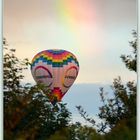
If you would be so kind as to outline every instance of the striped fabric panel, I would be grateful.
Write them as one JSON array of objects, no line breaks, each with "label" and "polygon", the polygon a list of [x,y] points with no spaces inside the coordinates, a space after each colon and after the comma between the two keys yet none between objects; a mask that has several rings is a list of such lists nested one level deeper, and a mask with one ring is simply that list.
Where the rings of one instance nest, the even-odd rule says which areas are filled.
[{"label": "striped fabric panel", "polygon": [[47,63],[48,65],[52,65],[52,67],[63,67],[63,65],[66,65],[70,62],[74,61],[77,65],[78,67],[79,65],[79,64],[75,56],[71,53],[64,50],[47,50],[43,51],[39,53],[33,58],[31,66],[31,70],[35,65],[35,64],[39,62],[40,61]]}]

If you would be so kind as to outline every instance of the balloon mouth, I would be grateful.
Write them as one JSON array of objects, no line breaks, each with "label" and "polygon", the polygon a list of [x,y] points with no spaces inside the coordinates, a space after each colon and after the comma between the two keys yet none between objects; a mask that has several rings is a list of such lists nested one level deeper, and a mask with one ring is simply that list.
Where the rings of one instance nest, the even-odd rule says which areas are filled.
[{"label": "balloon mouth", "polygon": [[64,95],[59,87],[53,87],[55,88],[51,91],[52,97],[53,95],[53,100],[57,100],[55,101],[60,102],[63,96]]}]

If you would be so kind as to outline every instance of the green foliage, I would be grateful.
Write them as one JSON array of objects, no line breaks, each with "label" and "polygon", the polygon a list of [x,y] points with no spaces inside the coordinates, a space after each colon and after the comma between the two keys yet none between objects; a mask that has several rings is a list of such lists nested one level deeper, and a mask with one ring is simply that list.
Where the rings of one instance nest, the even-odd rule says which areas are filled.
[{"label": "green foliage", "polygon": [[121,57],[126,66],[129,70],[134,71],[136,72],[137,68],[137,61],[136,63],[137,57],[137,35],[136,31],[132,31],[134,32],[132,33],[134,38],[130,43],[129,41],[131,48],[132,46],[133,51],[133,55],[126,55],[128,56],[124,55],[121,55]]},{"label": "green foliage", "polygon": [[100,109],[100,113],[97,115],[102,119],[104,119],[106,123],[105,125],[107,125],[111,128],[113,128],[117,123],[123,119],[128,119],[134,116],[136,116],[136,84],[135,86],[134,82],[129,82],[124,86],[121,81],[120,76],[118,79],[114,79],[113,85],[112,88],[114,97],[112,98],[105,98],[106,96],[106,92],[105,94],[103,88],[100,89],[101,93],[100,93],[103,104],[103,106],[98,109]]},{"label": "green foliage", "polygon": [[72,124],[65,128],[60,130],[61,131],[56,131],[56,133],[55,134],[51,136],[49,140],[104,140],[104,136],[100,135],[101,134],[96,133],[95,129],[94,129],[91,127],[86,126],[82,126],[81,124],[77,122],[76,124]]},{"label": "green foliage", "polygon": [[53,106],[46,95],[47,90],[45,90],[43,85],[38,85],[32,86],[29,84],[22,84],[21,80],[24,78],[23,73],[22,75],[23,70],[26,70],[29,64],[28,59],[20,60],[15,56],[15,51],[17,51],[13,49],[9,50],[5,47],[6,43],[5,45],[6,40],[4,40],[3,43],[5,48],[4,49],[3,65],[4,67],[4,101],[4,139],[7,140],[24,140],[31,139],[29,140],[41,139],[39,140],[48,138],[58,130],[60,130],[64,127],[66,127],[69,123],[71,114],[66,108],[66,104],[58,103]]},{"label": "green foliage", "polygon": [[122,140],[135,140],[136,138],[136,130],[135,132],[136,126],[136,117],[132,117],[134,118],[126,119],[122,119],[108,134],[106,134],[105,138],[108,140],[119,140],[117,139]]},{"label": "green foliage", "polygon": [[22,86],[20,84],[20,80],[23,79],[24,76],[21,74],[23,70],[23,69],[27,69],[26,63],[28,62],[28,59],[26,59],[22,61],[21,61],[17,58],[15,57],[14,52],[15,54],[15,49],[11,49],[9,52],[7,48],[3,48],[6,49],[4,50],[8,52],[5,53],[4,51],[3,65],[4,69],[3,72],[4,78],[3,76],[4,84],[4,90],[7,90],[9,92],[18,92],[18,90],[22,89]]}]

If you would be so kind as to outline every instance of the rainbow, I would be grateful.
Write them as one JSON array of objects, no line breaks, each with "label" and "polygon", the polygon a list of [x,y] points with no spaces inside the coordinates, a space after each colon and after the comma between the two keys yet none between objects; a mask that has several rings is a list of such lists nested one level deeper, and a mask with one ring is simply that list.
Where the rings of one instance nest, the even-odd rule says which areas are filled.
[{"label": "rainbow", "polygon": [[93,1],[85,0],[61,0],[56,2],[57,6],[56,7],[59,19],[62,20],[63,23],[66,23],[70,29],[74,30],[78,30],[77,29],[79,25],[79,24],[83,23],[92,24],[92,26],[95,20],[95,10],[94,10],[95,8],[94,3]]}]

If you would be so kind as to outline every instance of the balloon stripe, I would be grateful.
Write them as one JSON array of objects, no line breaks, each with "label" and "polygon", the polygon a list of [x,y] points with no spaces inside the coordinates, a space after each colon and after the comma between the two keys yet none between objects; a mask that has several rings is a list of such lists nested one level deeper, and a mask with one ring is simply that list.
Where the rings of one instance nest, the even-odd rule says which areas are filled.
[{"label": "balloon stripe", "polygon": [[[46,51],[45,50],[42,54],[36,55],[33,59],[31,67],[32,69],[35,65],[35,64],[39,62],[39,61],[46,62],[48,63],[46,64],[52,65],[54,67],[63,67],[63,65],[67,65],[69,61],[70,62],[74,61],[77,65],[78,66],[79,66],[78,62],[75,57],[71,54],[65,53],[65,55],[63,50],[63,55],[61,54],[59,58],[58,56],[57,58],[58,53],[57,55],[55,53],[56,51],[51,54],[53,55],[51,55]],[[59,51],[57,51],[58,52],[59,54]],[[63,57],[61,58],[62,55]]]},{"label": "balloon stripe", "polygon": [[74,56],[70,55],[66,55],[63,57],[61,57],[61,54],[59,58],[57,57],[55,58],[56,55],[52,56],[49,55],[45,53],[44,55],[44,52],[41,56],[40,53],[37,57],[36,55],[34,59],[33,58],[33,62],[34,62],[42,56],[47,59],[53,61],[51,62],[56,62],[54,61],[59,62],[63,62],[63,60],[66,60],[70,58],[70,56],[72,60],[73,59],[78,65],[78,62]]}]

